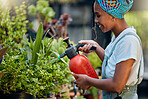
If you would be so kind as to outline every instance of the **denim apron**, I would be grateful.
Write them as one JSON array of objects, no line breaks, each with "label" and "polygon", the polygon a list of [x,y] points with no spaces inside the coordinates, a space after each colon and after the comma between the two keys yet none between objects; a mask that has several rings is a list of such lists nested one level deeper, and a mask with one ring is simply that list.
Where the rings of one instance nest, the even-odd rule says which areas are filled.
[{"label": "denim apron", "polygon": [[[137,76],[138,80],[137,83],[133,86],[125,86],[125,87],[120,94],[111,92],[103,91],[102,92],[103,96],[101,97],[104,99],[112,99],[116,98],[119,99],[116,97],[120,97],[119,96],[123,98],[121,99],[138,99],[137,90],[137,84],[139,81],[139,77],[140,79],[139,75],[141,63],[140,64],[138,72],[138,78]],[[111,56],[118,42],[127,35],[132,35],[138,38],[140,41],[141,42],[140,38],[134,33],[130,32],[131,33],[127,33],[120,38],[116,43],[111,50],[110,54],[108,55],[110,56],[106,56],[105,54],[102,66],[102,79],[108,79],[106,76],[105,72],[108,61],[108,60]]]}]

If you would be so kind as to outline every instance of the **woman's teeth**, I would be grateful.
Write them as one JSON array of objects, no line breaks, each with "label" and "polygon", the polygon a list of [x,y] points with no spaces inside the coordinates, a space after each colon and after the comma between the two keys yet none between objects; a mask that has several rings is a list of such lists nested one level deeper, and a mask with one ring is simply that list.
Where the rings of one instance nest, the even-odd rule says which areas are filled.
[{"label": "woman's teeth", "polygon": [[101,26],[103,25],[99,25],[99,29]]}]

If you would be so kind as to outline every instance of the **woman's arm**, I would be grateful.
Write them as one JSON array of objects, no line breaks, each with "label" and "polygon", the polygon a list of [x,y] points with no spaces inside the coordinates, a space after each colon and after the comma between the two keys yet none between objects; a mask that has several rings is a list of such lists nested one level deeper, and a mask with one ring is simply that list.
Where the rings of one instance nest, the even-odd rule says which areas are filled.
[{"label": "woman's arm", "polygon": [[96,52],[96,53],[102,61],[104,60],[105,52],[105,50],[96,42],[92,40],[83,40],[79,41],[79,43],[83,43],[87,44],[83,47],[79,48],[79,50],[86,53],[90,53],[91,52],[90,49],[93,45],[94,46],[97,48],[95,52]]},{"label": "woman's arm", "polygon": [[97,79],[89,77],[85,75],[77,74],[72,74],[77,77],[78,77],[78,78],[76,82],[77,86],[80,87],[80,88],[85,90],[85,89],[89,87],[87,86],[93,86],[99,89],[106,91],[115,92],[120,93],[122,91],[126,84],[130,74],[134,61],[134,59],[127,59],[129,60],[123,61],[121,62],[116,65],[115,73],[113,78],[107,79]]}]

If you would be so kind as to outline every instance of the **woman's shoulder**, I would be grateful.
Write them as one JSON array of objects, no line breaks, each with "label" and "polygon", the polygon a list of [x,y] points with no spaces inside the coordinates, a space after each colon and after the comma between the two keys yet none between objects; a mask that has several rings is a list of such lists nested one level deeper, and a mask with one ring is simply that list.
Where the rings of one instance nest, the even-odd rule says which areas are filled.
[{"label": "woman's shoulder", "polygon": [[125,44],[130,45],[128,44],[141,45],[141,41],[139,36],[135,33],[135,35],[130,34],[132,35],[125,35],[125,37],[119,41],[119,45]]}]

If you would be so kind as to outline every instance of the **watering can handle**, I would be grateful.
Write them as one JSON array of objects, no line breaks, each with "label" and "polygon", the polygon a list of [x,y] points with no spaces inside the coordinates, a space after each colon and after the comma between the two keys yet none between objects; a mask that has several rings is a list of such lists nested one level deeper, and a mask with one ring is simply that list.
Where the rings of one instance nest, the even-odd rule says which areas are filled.
[{"label": "watering can handle", "polygon": [[[78,43],[76,46],[77,50],[79,47],[82,47],[86,44],[84,43]],[[90,50],[96,50],[96,47],[94,46],[92,46]]]}]

